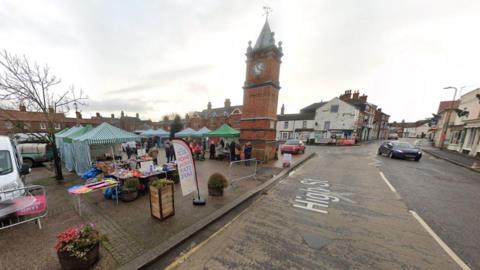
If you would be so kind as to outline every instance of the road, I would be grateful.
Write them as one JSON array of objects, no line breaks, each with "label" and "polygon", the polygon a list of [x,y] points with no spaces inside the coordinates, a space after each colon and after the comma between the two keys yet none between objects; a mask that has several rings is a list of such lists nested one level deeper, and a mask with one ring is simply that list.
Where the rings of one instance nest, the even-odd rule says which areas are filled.
[{"label": "road", "polygon": [[[480,187],[479,174],[426,155],[420,162],[393,160],[376,155],[377,142],[356,147],[314,147],[317,156],[280,182],[226,226],[192,249],[184,251],[182,256],[173,262],[172,268],[185,269],[402,269],[460,269],[459,264],[454,261],[409,211],[414,209],[457,255],[473,269],[479,269],[479,230],[474,228],[479,225]],[[393,187],[388,186],[381,173]]]}]

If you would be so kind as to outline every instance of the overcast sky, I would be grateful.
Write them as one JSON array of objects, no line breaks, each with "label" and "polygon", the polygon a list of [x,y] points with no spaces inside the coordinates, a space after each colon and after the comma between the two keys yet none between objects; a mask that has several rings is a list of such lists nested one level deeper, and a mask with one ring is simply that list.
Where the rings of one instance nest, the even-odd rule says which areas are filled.
[{"label": "overcast sky", "polygon": [[452,100],[454,91],[441,89],[450,85],[464,88],[463,93],[480,86],[480,1],[404,0],[400,1],[378,0],[252,1],[241,0],[143,1],[0,1],[0,47],[12,53],[23,54],[41,64],[47,63],[55,74],[62,78],[62,86],[66,88],[71,84],[83,89],[89,96],[89,106],[81,108],[83,115],[119,113],[123,109],[129,116],[139,112],[142,118],[161,119],[162,115],[174,112],[184,114],[190,111],[205,109],[209,100],[216,107],[221,107],[225,98],[230,98],[234,106],[242,103],[245,74],[245,53],[249,40],[255,41],[264,23],[262,6],[268,3],[274,10],[270,17],[270,26],[275,33],[276,41],[282,40],[284,55],[281,69],[279,107],[284,103],[287,113],[294,113],[313,102],[330,100],[348,89],[358,90],[368,95],[368,100],[382,108],[394,120],[414,121],[430,116],[437,108],[440,100]]}]

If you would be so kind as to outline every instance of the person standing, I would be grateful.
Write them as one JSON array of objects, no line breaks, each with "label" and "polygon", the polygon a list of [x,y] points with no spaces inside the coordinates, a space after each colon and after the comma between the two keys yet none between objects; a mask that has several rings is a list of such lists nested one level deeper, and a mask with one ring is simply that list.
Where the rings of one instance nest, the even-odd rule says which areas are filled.
[{"label": "person standing", "polygon": [[235,144],[235,160],[241,160],[241,156],[240,155],[241,151],[241,147],[240,144],[236,143]]},{"label": "person standing", "polygon": [[223,150],[225,148],[225,144],[222,138],[220,141],[220,144]]},{"label": "person standing", "polygon": [[232,141],[229,146],[230,154],[230,161],[235,161],[236,155],[235,157],[235,152],[236,148],[235,143],[236,142]]},{"label": "person standing", "polygon": [[171,142],[170,144],[170,148],[169,146],[170,150],[170,161],[175,161],[176,159],[176,157],[173,144]]},{"label": "person standing", "polygon": [[248,160],[245,163],[246,166],[250,166],[250,162],[249,159],[251,159],[252,155],[252,146],[250,142],[247,142],[244,148],[244,152],[245,160]]},{"label": "person standing", "polygon": [[214,143],[212,142],[210,145],[210,159],[215,159],[215,155],[216,147]]},{"label": "person standing", "polygon": [[167,161],[168,164],[171,160],[170,159],[171,156],[170,151],[170,142],[167,140],[164,144]]}]

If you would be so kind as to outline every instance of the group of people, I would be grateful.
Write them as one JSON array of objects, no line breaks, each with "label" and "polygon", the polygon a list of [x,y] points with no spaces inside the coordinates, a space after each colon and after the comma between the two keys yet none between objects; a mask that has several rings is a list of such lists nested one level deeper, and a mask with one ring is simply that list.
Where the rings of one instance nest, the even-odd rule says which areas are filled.
[{"label": "group of people", "polygon": [[[252,145],[249,141],[242,146],[240,143],[233,141],[225,145],[225,143],[222,139],[218,144],[212,143],[210,145],[210,159],[216,159],[219,153],[224,149],[228,149],[230,156],[230,161],[247,160],[252,158],[252,149],[253,151]],[[249,166],[249,162],[246,162],[246,165]],[[243,153],[243,158],[242,156]]]},{"label": "group of people", "polygon": [[175,161],[176,159],[174,148],[172,143],[168,140],[164,143],[166,157],[167,159],[167,163],[170,162]]}]

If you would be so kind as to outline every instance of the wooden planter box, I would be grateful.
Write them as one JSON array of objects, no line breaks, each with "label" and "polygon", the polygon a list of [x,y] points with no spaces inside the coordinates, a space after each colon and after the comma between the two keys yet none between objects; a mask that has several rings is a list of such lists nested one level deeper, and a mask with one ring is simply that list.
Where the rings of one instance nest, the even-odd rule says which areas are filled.
[{"label": "wooden planter box", "polygon": [[174,201],[174,186],[175,185],[171,184],[159,189],[153,186],[150,186],[150,203],[151,215],[161,220],[165,219],[175,214]]}]

